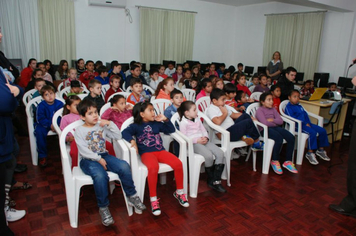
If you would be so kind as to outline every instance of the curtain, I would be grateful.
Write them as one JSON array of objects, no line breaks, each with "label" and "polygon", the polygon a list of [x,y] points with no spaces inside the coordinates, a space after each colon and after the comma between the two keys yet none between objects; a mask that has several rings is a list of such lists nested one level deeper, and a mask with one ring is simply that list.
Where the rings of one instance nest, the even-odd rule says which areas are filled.
[{"label": "curtain", "polygon": [[195,24],[195,13],[189,13],[185,12],[154,9],[140,7],[140,60],[148,65],[152,63],[162,63],[162,60],[173,60],[181,63],[192,58],[193,54],[193,48]]},{"label": "curtain", "polygon": [[304,80],[312,79],[318,67],[319,56],[321,43],[321,37],[325,13],[323,12],[316,13],[285,14],[281,15],[271,15],[267,16],[264,41],[263,62],[266,66],[271,59],[274,52],[278,50],[281,54],[281,58],[285,69],[289,66],[293,66],[300,72],[304,72]]},{"label": "curtain", "polygon": [[0,0],[0,24],[3,36],[2,42],[0,45],[2,50],[8,59],[22,58],[22,67],[26,67],[29,59],[32,58],[40,59],[39,36],[37,2],[37,0]]},{"label": "curtain", "polygon": [[74,5],[73,1],[65,0],[38,0],[39,35],[40,41],[40,50],[42,59],[49,59],[55,64],[59,64],[60,60],[64,59],[67,60],[69,65],[70,65],[71,60],[76,58],[75,24],[74,15]]}]

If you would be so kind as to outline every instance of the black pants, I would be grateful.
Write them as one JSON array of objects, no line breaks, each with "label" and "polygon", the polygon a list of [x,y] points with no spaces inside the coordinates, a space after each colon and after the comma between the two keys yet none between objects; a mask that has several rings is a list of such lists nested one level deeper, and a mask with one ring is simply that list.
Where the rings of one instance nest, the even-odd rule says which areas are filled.
[{"label": "black pants", "polygon": [[2,163],[0,163],[0,235],[5,236],[7,236],[14,235],[10,228],[8,227],[6,223],[6,219],[4,211],[5,197],[5,178],[7,166],[12,165],[12,160],[9,160],[9,161]]},{"label": "black pants", "polygon": [[344,198],[340,204],[340,208],[341,207],[347,212],[349,212],[356,211],[356,122],[355,120],[353,127],[350,145],[349,156],[348,160],[347,181],[347,187],[348,195]]}]

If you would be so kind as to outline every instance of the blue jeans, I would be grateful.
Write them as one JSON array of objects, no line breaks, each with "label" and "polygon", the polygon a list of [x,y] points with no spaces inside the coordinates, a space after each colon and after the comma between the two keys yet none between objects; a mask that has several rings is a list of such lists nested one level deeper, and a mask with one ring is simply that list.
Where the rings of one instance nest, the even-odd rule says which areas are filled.
[{"label": "blue jeans", "polygon": [[277,126],[278,127],[269,127],[268,130],[268,138],[269,138],[275,141],[274,148],[273,146],[272,159],[274,161],[278,161],[279,159],[279,155],[283,144],[283,140],[286,140],[287,144],[286,153],[286,157],[285,161],[292,161],[293,152],[294,150],[295,138],[293,134],[292,134],[287,130],[281,127]]},{"label": "blue jeans", "polygon": [[[98,206],[101,207],[105,207],[109,205],[108,194],[108,186],[109,178],[107,173],[99,162],[87,159],[82,159],[80,162],[80,167],[84,173],[91,176],[93,180],[94,184],[94,188],[97,200]],[[133,196],[136,192],[129,164],[125,161],[121,160],[116,157],[112,156],[107,153],[99,154],[106,161],[107,165],[107,170],[116,173],[119,177],[124,190],[127,196]]]},{"label": "blue jeans", "polygon": [[227,129],[230,133],[230,141],[239,141],[244,135],[248,135],[254,140],[258,139],[260,135],[251,118],[248,114],[244,113],[242,113],[240,117],[234,121],[235,124],[228,128]]}]

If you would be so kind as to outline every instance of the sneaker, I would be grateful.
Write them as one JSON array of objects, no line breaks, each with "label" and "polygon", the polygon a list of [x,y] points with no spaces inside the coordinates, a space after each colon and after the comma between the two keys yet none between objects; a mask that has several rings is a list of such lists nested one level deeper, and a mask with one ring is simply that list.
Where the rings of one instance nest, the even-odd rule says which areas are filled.
[{"label": "sneaker", "polygon": [[310,163],[310,164],[314,165],[318,165],[319,163],[316,158],[315,154],[311,152],[307,152],[305,156],[308,160]]},{"label": "sneaker", "polygon": [[247,149],[246,147],[241,147],[243,148],[239,148],[237,149],[240,154],[240,155],[244,156],[248,154]]},{"label": "sneaker", "polygon": [[293,173],[298,173],[297,169],[296,169],[294,164],[290,161],[286,161],[283,163],[283,167],[287,169],[289,171]]},{"label": "sneaker", "polygon": [[264,146],[264,143],[262,141],[258,141],[258,142],[253,143],[252,148],[253,151],[262,151]]},{"label": "sneaker", "polygon": [[99,213],[101,217],[102,223],[104,226],[108,226],[114,224],[114,221],[112,217],[108,207],[100,207],[99,209]]},{"label": "sneaker", "polygon": [[179,194],[175,191],[173,194],[173,195],[183,207],[189,207],[188,198],[187,200],[186,194]]},{"label": "sneaker", "polygon": [[248,145],[252,145],[254,142],[254,141],[250,136],[246,135],[245,135],[240,139],[243,141]]},{"label": "sneaker", "polygon": [[326,151],[324,150],[319,151],[321,150],[317,150],[315,154],[325,161],[330,161],[330,159],[327,155]]},{"label": "sneaker", "polygon": [[155,201],[151,202],[151,208],[153,215],[157,216],[161,214],[161,211],[159,203],[159,199],[158,199]]},{"label": "sneaker", "polygon": [[135,208],[135,212],[139,214],[142,214],[142,211],[147,209],[146,208],[146,207],[142,202],[139,197],[140,196],[134,195],[136,196],[131,196],[127,198],[128,200],[128,204],[131,206]]},{"label": "sneaker", "polygon": [[271,166],[275,173],[279,175],[283,174],[283,172],[280,165],[279,161],[271,161]]},{"label": "sneaker", "polygon": [[43,168],[47,166],[47,158],[39,158],[39,166]]},{"label": "sneaker", "polygon": [[9,222],[13,222],[21,219],[22,218],[26,215],[26,211],[24,210],[18,210],[8,207],[6,207],[5,210],[6,220]]},{"label": "sneaker", "polygon": [[239,155],[238,150],[237,152],[235,148],[234,150],[231,154],[231,160],[238,159],[240,158],[240,153]]}]

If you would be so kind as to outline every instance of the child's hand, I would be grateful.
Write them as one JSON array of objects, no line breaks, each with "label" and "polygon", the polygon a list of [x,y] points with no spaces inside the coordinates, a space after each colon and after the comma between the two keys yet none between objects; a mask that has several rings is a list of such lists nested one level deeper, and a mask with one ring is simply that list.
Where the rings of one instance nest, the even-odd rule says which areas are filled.
[{"label": "child's hand", "polygon": [[155,120],[159,122],[164,121],[168,120],[167,119],[163,114],[160,114],[156,116],[155,119]]},{"label": "child's hand", "polygon": [[254,121],[258,121],[256,118],[251,116],[251,119]]},{"label": "child's hand", "polygon": [[74,141],[74,137],[72,136],[68,137],[67,137],[66,141],[72,143],[70,142]]},{"label": "child's hand", "polygon": [[251,98],[248,98],[247,102],[251,103],[255,102],[255,100]]},{"label": "child's hand", "polygon": [[311,127],[310,124],[306,124],[306,126]]},{"label": "child's hand", "polygon": [[51,126],[51,131],[55,132],[55,130],[53,124]]},{"label": "child's hand", "polygon": [[245,111],[246,110],[245,106],[240,106],[239,109],[239,111]]},{"label": "child's hand", "polygon": [[107,166],[106,168],[107,163],[106,163],[105,159],[101,158],[98,162],[102,165],[105,170],[107,170]]},{"label": "child's hand", "polygon": [[110,123],[110,121],[108,120],[101,119],[100,122],[100,127],[102,127],[106,125],[109,125]]},{"label": "child's hand", "polygon": [[197,141],[197,143],[204,145],[207,143],[207,138],[205,137],[200,137]]},{"label": "child's hand", "polygon": [[16,97],[20,92],[19,88],[15,86],[11,85],[7,77],[6,78],[7,83],[6,84],[10,90],[11,93]]},{"label": "child's hand", "polygon": [[228,113],[228,111],[226,107],[227,106],[221,106],[219,107],[222,113],[224,114]]},{"label": "child's hand", "polygon": [[272,122],[275,120],[272,118],[268,118],[267,121]]},{"label": "child's hand", "polygon": [[136,143],[135,140],[131,140],[130,144],[131,142],[131,147],[135,148],[136,149],[136,153],[138,153],[138,148]]},{"label": "child's hand", "polygon": [[126,110],[132,110],[133,108],[133,106],[128,104],[125,106]]}]

